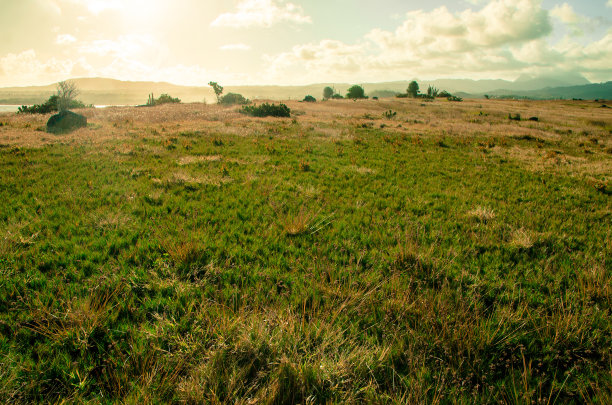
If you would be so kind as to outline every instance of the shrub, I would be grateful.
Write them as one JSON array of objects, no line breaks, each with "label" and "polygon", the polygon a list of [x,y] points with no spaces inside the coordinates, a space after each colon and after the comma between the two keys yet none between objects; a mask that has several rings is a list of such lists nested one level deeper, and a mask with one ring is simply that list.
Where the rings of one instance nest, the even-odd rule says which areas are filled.
[{"label": "shrub", "polygon": [[442,98],[446,98],[453,97],[451,96],[453,95],[445,90],[441,90],[443,91],[439,92],[437,97]]},{"label": "shrub", "polygon": [[415,81],[411,81],[413,82],[410,82],[408,87],[407,89],[407,93],[410,97],[415,98],[416,98],[419,93],[419,86],[417,82]]},{"label": "shrub", "polygon": [[302,100],[305,102],[316,102],[316,98],[312,97],[314,96],[308,95]]},{"label": "shrub", "polygon": [[323,98],[327,100],[328,99],[332,98],[335,92],[334,93],[334,89],[328,86],[324,88],[323,93]]},{"label": "shrub", "polygon": [[152,93],[149,96],[146,106],[153,106],[165,104],[172,104],[179,103],[182,101],[178,98],[174,98],[167,94],[162,94],[159,98],[155,99]]},{"label": "shrub", "polygon": [[383,115],[385,118],[390,119],[394,118],[397,114],[397,112],[390,110],[387,111],[383,113]]},{"label": "shrub", "polygon": [[331,98],[334,99],[343,99],[345,98],[341,95],[337,93],[335,94],[333,94]]},{"label": "shrub", "polygon": [[521,115],[517,113],[518,114],[513,114],[509,113],[508,118],[509,120],[520,121],[521,121]]},{"label": "shrub", "polygon": [[220,98],[220,104],[225,105],[241,105],[248,104],[249,101],[243,96],[241,94],[233,93],[227,93],[226,95]]},{"label": "shrub", "polygon": [[[18,108],[18,113],[37,114],[46,114],[59,111],[59,96],[56,94],[51,96],[47,101],[41,104],[37,104],[30,106],[24,105]],[[71,109],[93,107],[90,105],[86,105],[82,102],[78,100],[71,100],[67,107]]]},{"label": "shrub", "polygon": [[352,85],[354,86],[350,87],[346,96],[347,99],[363,99],[367,98],[364,91],[363,87],[362,87],[358,85]]},{"label": "shrub", "polygon": [[276,117],[290,117],[291,110],[286,105],[281,103],[277,105],[273,104],[265,103],[258,106],[243,106],[240,111],[241,113],[256,117],[265,117],[269,116]]},{"label": "shrub", "polygon": [[462,98],[457,96],[452,95],[447,98],[450,101],[458,102],[462,102],[463,100]]}]

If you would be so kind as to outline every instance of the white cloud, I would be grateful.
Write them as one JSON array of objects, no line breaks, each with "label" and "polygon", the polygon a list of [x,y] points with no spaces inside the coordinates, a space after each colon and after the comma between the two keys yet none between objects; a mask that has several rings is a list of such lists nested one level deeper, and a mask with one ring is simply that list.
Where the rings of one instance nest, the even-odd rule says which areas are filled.
[{"label": "white cloud", "polygon": [[251,50],[251,46],[250,46],[246,44],[239,43],[237,44],[229,44],[221,46],[219,49],[225,51],[246,51]]},{"label": "white cloud", "polygon": [[557,5],[551,10],[550,14],[566,24],[576,24],[581,22],[584,20],[580,15],[576,14],[572,6],[567,3],[563,3],[562,5]]},{"label": "white cloud", "polygon": [[0,85],[6,86],[23,85],[29,85],[33,83],[43,84],[65,79],[72,76],[77,75],[82,76],[84,72],[89,72],[91,68],[82,57],[76,60],[51,58],[44,61],[39,59],[35,51],[30,49],[17,54],[8,54],[0,59]]},{"label": "white cloud", "polygon": [[612,7],[612,0],[608,0],[607,5],[608,7]]},{"label": "white cloud", "polygon": [[73,43],[77,41],[77,39],[73,36],[69,34],[61,34],[56,37],[56,44],[61,45],[65,45]]},{"label": "white cloud", "polygon": [[[609,62],[612,58],[612,31],[603,39],[586,47],[569,38],[555,46],[550,43],[552,30],[549,11],[543,9],[539,0],[493,0],[476,12],[469,9],[454,13],[443,7],[430,11],[414,11],[407,14],[402,24],[394,31],[372,30],[361,40],[353,44],[330,40],[295,46],[289,51],[276,55],[264,55],[269,75],[268,81],[282,80],[291,74],[294,78],[303,82],[314,81],[326,81],[359,82],[375,77],[411,78],[470,77],[475,78],[486,76],[512,79],[524,72],[535,74],[556,69],[578,71],[594,77],[610,76],[612,72]],[[566,9],[560,6],[559,11],[568,19],[574,18]]]},{"label": "white cloud", "polygon": [[584,33],[581,26],[591,26],[596,23],[590,19],[585,16],[577,14],[574,10],[572,6],[567,3],[563,3],[562,5],[556,5],[550,12],[551,15],[570,27],[571,30],[574,35],[581,35]]},{"label": "white cloud", "polygon": [[284,3],[284,0],[243,0],[238,4],[235,12],[220,14],[211,24],[211,26],[218,27],[246,28],[249,27],[270,27],[278,23],[285,22],[290,22],[299,24],[312,23],[311,17],[304,15],[303,8],[292,3]]},{"label": "white cloud", "polygon": [[150,50],[154,50],[159,51],[161,48],[157,45],[154,37],[146,35],[123,35],[113,40],[108,39],[83,42],[78,49],[79,52],[85,54],[94,54],[100,56],[109,56],[107,55],[117,56],[134,57]]}]

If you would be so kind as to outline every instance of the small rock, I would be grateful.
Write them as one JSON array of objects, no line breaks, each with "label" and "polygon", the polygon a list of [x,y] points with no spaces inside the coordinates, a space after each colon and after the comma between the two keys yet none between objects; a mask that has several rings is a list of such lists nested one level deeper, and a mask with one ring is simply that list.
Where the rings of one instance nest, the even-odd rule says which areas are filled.
[{"label": "small rock", "polygon": [[47,123],[47,132],[52,133],[60,133],[69,132],[75,129],[85,127],[87,126],[87,119],[85,116],[69,111],[63,111],[55,115],[51,116]]}]

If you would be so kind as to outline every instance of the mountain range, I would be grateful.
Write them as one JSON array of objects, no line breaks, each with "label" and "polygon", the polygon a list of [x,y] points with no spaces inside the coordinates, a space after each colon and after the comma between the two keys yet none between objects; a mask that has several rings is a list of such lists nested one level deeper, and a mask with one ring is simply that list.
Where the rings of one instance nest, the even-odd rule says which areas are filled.
[{"label": "mountain range", "polygon": [[[496,80],[445,79],[429,81],[418,81],[422,93],[430,86],[469,98],[480,98],[486,95],[497,97],[521,97],[537,99],[569,99],[573,98],[592,99],[612,99],[612,82],[602,83],[591,83],[580,74],[567,74],[554,76],[538,77],[521,76],[516,81]],[[127,105],[144,104],[152,92],[156,96],[165,93],[179,98],[184,102],[215,102],[215,96],[210,86],[183,86],[162,82],[134,82],[103,78],[78,78],[73,80],[80,91],[79,99],[88,104],[103,105]],[[331,86],[340,94],[345,94],[351,84],[347,83],[320,83],[301,86],[225,86],[224,93],[239,93],[250,99],[269,99],[273,100],[302,99],[309,94],[320,99],[324,87]],[[41,86],[0,88],[0,104],[17,105],[41,103],[55,92],[56,84]],[[383,97],[401,93],[405,93],[410,80],[378,83],[360,83],[369,95]]]}]

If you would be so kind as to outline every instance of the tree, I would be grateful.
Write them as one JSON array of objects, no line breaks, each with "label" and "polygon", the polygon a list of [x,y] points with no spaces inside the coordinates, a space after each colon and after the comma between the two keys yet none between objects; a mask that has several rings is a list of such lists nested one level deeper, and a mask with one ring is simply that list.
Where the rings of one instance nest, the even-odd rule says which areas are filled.
[{"label": "tree", "polygon": [[80,93],[75,83],[70,81],[60,81],[57,85],[56,89],[58,98],[57,99],[57,107],[60,112],[68,110],[73,102]]},{"label": "tree", "polygon": [[411,81],[413,82],[410,82],[407,90],[407,94],[412,97],[415,98],[418,96],[419,90],[419,86],[417,82],[415,81]]},{"label": "tree", "polygon": [[225,89],[216,82],[212,82],[212,80],[209,84],[213,89],[215,93],[217,100],[218,103],[222,102],[221,101],[221,94],[223,93],[223,89]]},{"label": "tree", "polygon": [[335,92],[333,88],[328,86],[324,88],[323,93],[323,98],[327,100],[328,99],[332,98]]},{"label": "tree", "polygon": [[361,86],[357,85],[353,85],[353,86],[349,88],[346,98],[349,99],[361,99],[366,98],[364,89]]}]

